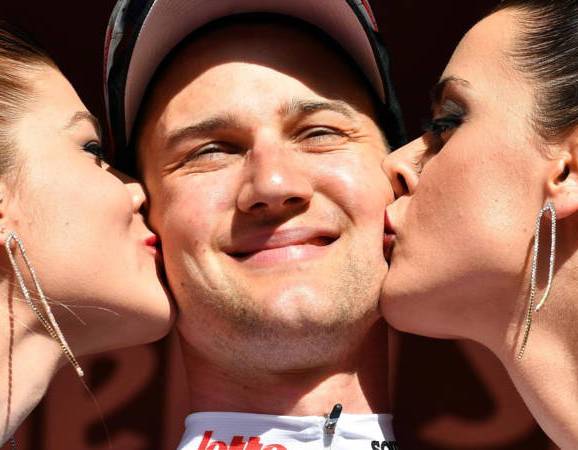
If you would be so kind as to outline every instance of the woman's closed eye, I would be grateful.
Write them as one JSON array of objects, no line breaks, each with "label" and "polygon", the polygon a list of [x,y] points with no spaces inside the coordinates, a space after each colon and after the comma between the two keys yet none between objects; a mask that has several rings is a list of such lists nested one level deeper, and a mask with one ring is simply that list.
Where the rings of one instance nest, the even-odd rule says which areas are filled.
[{"label": "woman's closed eye", "polygon": [[432,119],[424,125],[424,131],[431,134],[434,139],[435,148],[431,150],[437,152],[447,143],[454,131],[462,125],[464,121],[464,114],[460,113],[461,114],[450,114]]},{"label": "woman's closed eye", "polygon": [[105,161],[105,157],[103,148],[101,143],[97,140],[93,140],[86,143],[82,146],[83,150],[93,155],[100,166]]},{"label": "woman's closed eye", "polygon": [[431,150],[435,153],[439,152],[452,136],[455,130],[461,126],[465,121],[467,109],[462,101],[458,101],[447,96],[438,102],[434,102],[433,108],[433,118],[426,123],[423,130],[431,137],[433,147]]}]

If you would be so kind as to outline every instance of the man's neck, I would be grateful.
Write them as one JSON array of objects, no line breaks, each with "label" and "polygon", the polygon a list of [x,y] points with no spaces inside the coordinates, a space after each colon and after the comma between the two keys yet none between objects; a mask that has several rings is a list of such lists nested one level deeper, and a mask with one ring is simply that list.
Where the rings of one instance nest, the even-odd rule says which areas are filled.
[{"label": "man's neck", "polygon": [[224,367],[206,359],[183,339],[182,344],[183,354],[191,396],[191,412],[212,411],[245,412],[280,415],[306,416],[311,415],[322,416],[328,414],[336,403],[342,403],[344,413],[380,413],[389,412],[390,408],[388,396],[388,360],[387,329],[384,323],[379,321],[355,350],[340,363],[321,367],[315,367],[305,370],[274,372],[265,369],[261,372],[241,373],[233,368]]}]

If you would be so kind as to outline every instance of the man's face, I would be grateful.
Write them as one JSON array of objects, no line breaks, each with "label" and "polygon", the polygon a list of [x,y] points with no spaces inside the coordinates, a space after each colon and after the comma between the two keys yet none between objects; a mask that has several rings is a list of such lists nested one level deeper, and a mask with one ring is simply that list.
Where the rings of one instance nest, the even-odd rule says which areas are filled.
[{"label": "man's face", "polygon": [[140,160],[150,197],[150,222],[161,236],[168,280],[180,308],[179,331],[202,352],[234,347],[235,357],[258,353],[276,367],[317,364],[332,354],[332,348],[344,349],[354,344],[378,318],[377,304],[387,265],[383,256],[383,227],[385,207],[392,199],[391,187],[379,165],[388,151],[375,121],[371,99],[359,78],[337,52],[303,30],[283,25],[239,25],[216,30],[181,49],[156,83],[146,111],[139,143]]}]

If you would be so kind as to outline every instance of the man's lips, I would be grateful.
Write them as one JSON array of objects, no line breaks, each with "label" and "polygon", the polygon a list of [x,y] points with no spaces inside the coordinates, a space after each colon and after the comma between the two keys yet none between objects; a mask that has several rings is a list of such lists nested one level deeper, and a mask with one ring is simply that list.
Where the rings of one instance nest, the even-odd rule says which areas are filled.
[{"label": "man's lips", "polygon": [[339,233],[333,230],[307,227],[301,227],[269,232],[262,232],[251,234],[235,239],[235,243],[224,249],[227,254],[238,260],[250,260],[254,262],[267,263],[279,262],[286,260],[304,259],[316,255],[321,248],[329,245],[339,238]]}]

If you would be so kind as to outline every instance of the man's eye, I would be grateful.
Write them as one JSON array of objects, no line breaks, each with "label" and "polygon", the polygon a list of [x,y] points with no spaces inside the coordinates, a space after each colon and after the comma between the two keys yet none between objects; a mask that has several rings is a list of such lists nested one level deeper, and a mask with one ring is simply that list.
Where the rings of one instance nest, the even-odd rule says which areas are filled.
[{"label": "man's eye", "polygon": [[212,161],[224,159],[232,155],[239,154],[241,150],[237,147],[223,142],[213,142],[199,147],[191,152],[186,157],[186,162],[193,161]]},{"label": "man's eye", "polygon": [[344,141],[346,135],[342,132],[333,128],[327,127],[313,127],[315,128],[310,128],[300,133],[298,140],[308,145],[336,144]]},{"label": "man's eye", "polygon": [[202,147],[195,152],[195,156],[198,158],[203,157],[208,157],[208,155],[214,155],[218,154],[227,153],[225,150],[224,146],[220,144],[210,144]]}]

